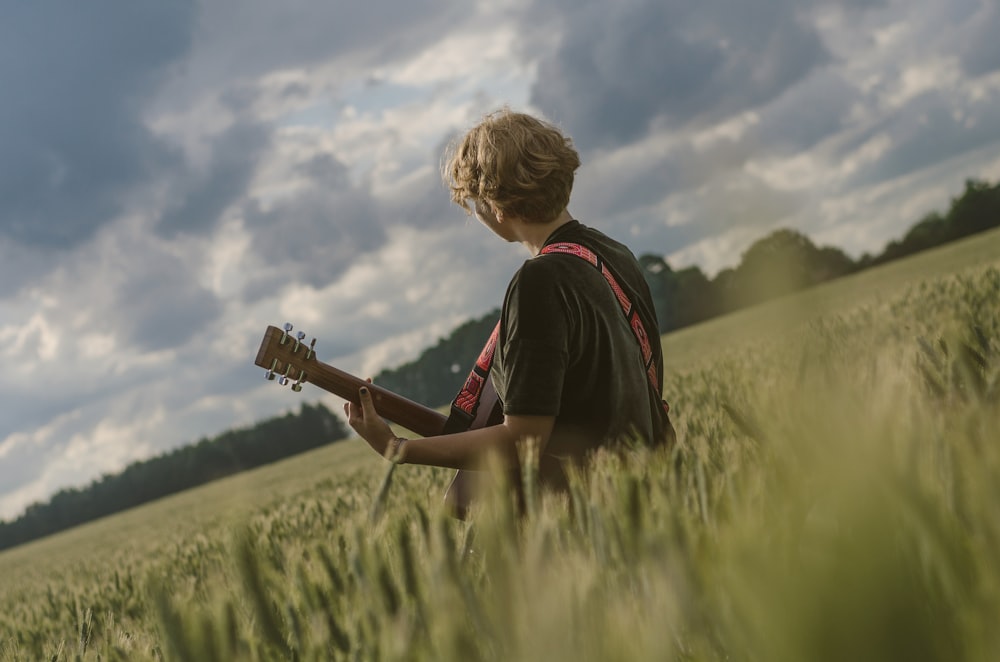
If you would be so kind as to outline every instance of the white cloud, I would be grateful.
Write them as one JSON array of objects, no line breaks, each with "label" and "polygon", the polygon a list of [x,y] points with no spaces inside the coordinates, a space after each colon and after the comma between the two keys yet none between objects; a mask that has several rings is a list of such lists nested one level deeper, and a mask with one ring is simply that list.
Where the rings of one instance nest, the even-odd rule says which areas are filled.
[{"label": "white cloud", "polygon": [[456,85],[460,86],[481,85],[489,81],[483,79],[484,73],[497,75],[505,71],[512,75],[525,73],[526,67],[515,59],[518,38],[516,27],[508,22],[485,23],[478,29],[468,27],[447,35],[412,58],[393,67],[385,69],[377,78],[403,85],[413,86]]},{"label": "white cloud", "polygon": [[[26,366],[36,360],[42,363],[49,363],[56,357],[60,343],[60,333],[42,312],[37,312],[22,325],[8,325],[0,328],[0,357],[4,358],[7,365],[19,376],[27,375]],[[41,304],[43,308],[51,307],[53,301],[49,298],[49,305]]]},{"label": "white cloud", "polygon": [[[166,413],[161,407],[147,417],[123,423],[105,419],[98,422],[90,431],[74,434],[60,447],[52,447],[48,453],[49,459],[36,477],[11,491],[0,494],[0,519],[12,519],[28,503],[43,500],[61,487],[80,486],[94,477],[119,471],[131,462],[149,456],[154,450],[154,446],[145,440],[150,431],[162,426],[166,421]],[[53,425],[30,434],[30,443],[37,445],[51,443]],[[4,455],[3,449],[6,442],[0,446],[0,457]],[[65,426],[66,420],[61,420],[58,425]]]},{"label": "white cloud", "polygon": [[735,266],[741,253],[756,239],[760,237],[759,232],[755,229],[743,227],[734,227],[719,234],[696,242],[681,250],[670,253],[667,257],[669,263],[674,266],[675,270],[691,266],[699,266],[709,277],[713,277],[722,269]]}]

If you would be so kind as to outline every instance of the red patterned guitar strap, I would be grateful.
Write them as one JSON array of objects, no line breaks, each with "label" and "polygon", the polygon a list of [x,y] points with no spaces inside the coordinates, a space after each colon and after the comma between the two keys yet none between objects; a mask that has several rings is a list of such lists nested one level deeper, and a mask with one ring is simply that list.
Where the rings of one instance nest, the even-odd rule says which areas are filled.
[{"label": "red patterned guitar strap", "polygon": [[496,325],[473,368],[451,406],[451,413],[447,420],[443,430],[444,435],[469,429],[476,417],[485,386],[490,374],[500,330],[500,320]]},{"label": "red patterned guitar strap", "polygon": [[[541,254],[560,253],[574,255],[585,260],[600,271],[613,291],[640,347],[649,384],[657,398],[661,400],[665,413],[669,413],[669,404],[659,396],[661,392],[652,349],[648,335],[637,311],[626,294],[605,264],[593,251],[581,245],[572,243],[556,243],[543,247]],[[475,419],[486,382],[489,377],[500,330],[499,320],[462,388],[452,403],[451,412],[442,433],[447,434],[467,430]]]},{"label": "red patterned guitar strap", "polygon": [[618,301],[622,311],[639,345],[649,384],[655,395],[662,403],[665,414],[669,414],[669,405],[662,397],[657,371],[649,335],[647,333],[637,310],[604,262],[598,255],[591,250],[581,245],[573,243],[555,243],[543,247],[541,254],[560,253],[574,255],[588,262],[601,273],[613,291]]}]

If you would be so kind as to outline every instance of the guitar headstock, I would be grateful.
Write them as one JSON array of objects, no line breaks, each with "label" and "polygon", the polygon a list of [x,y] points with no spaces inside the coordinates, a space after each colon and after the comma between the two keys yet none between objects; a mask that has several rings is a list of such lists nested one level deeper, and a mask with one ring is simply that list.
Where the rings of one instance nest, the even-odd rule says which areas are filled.
[{"label": "guitar headstock", "polygon": [[302,386],[307,380],[310,364],[315,364],[315,337],[308,345],[304,343],[305,335],[301,330],[292,335],[293,326],[287,322],[282,329],[268,325],[254,364],[266,369],[266,379],[277,380],[279,384],[284,385],[291,383],[292,390],[297,392],[302,390]]}]

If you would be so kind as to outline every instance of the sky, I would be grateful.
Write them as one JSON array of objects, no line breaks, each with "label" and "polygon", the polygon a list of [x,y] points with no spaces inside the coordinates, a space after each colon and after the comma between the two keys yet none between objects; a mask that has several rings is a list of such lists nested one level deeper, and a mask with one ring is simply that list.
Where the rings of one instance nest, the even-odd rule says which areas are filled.
[{"label": "sky", "polygon": [[144,458],[319,400],[338,411],[340,400],[309,387],[298,395],[265,380],[253,361],[266,325],[287,322],[317,338],[318,358],[363,377],[412,359],[463,321],[496,308],[510,276],[528,255],[521,246],[504,244],[450,202],[438,172],[444,147],[488,112],[504,105],[541,115],[571,135],[582,157],[570,210],[577,218],[625,242],[637,253],[662,254],[675,269],[696,264],[710,275],[737,262],[749,244],[777,227],[790,227],[851,254],[875,253],[931,211],[944,211],[969,177],[1000,181],[1000,9],[994,0],[375,0],[364,3],[314,0],[0,1],[0,361],[0,519],[10,519],[62,488],[81,486]]}]

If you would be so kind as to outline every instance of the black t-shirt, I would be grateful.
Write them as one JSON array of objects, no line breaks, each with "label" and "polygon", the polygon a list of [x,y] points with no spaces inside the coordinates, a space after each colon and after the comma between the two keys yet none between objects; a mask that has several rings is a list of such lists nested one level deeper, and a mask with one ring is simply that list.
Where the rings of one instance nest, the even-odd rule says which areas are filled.
[{"label": "black t-shirt", "polygon": [[[509,283],[502,310],[500,335],[491,375],[505,414],[556,416],[555,426],[546,453],[578,457],[606,442],[627,439],[654,441],[662,434],[660,400],[649,384],[638,343],[607,280],[590,263],[572,254],[542,254],[526,261]],[[574,220],[558,228],[545,243],[567,242],[583,245],[601,257],[633,303],[650,335],[658,379],[662,385],[663,365],[655,315],[649,291],[636,258],[624,245]]]}]

